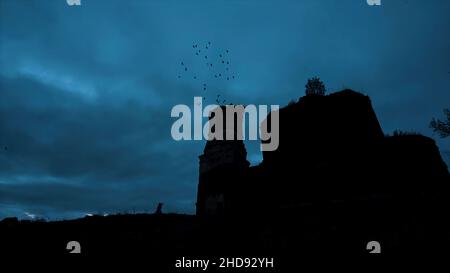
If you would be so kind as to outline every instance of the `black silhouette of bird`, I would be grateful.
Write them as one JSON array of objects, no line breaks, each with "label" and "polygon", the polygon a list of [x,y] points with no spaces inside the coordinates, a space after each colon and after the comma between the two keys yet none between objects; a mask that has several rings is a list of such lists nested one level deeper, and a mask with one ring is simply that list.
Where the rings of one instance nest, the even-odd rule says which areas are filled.
[{"label": "black silhouette of bird", "polygon": [[212,67],[213,65],[211,62],[210,66]]},{"label": "black silhouette of bird", "polygon": [[5,145],[4,150],[7,151],[8,149],[7,145],[6,147]]},{"label": "black silhouette of bird", "polygon": [[158,203],[157,207],[154,214],[161,215],[162,213],[162,209],[163,203]]},{"label": "black silhouette of bird", "polygon": [[220,54],[219,57],[222,58],[222,54]]},{"label": "black silhouette of bird", "polygon": [[227,80],[229,80],[229,77],[227,77]]},{"label": "black silhouette of bird", "polygon": [[184,66],[184,62],[181,62],[181,66]]},{"label": "black silhouette of bird", "polygon": [[197,79],[197,77],[195,76],[192,78]]},{"label": "black silhouette of bird", "polygon": [[196,51],[196,55],[199,55],[198,51],[197,53]]},{"label": "black silhouette of bird", "polygon": [[186,66],[185,69],[186,72],[188,70]]},{"label": "black silhouette of bird", "polygon": [[205,92],[206,88],[206,87],[204,87],[203,89]]},{"label": "black silhouette of bird", "polygon": [[205,54],[205,59],[207,59],[207,56]]},{"label": "black silhouette of bird", "polygon": [[216,77],[214,78],[217,78],[217,74],[213,75]]},{"label": "black silhouette of bird", "polygon": [[223,63],[224,63],[223,59],[222,62]]},{"label": "black silhouette of bird", "polygon": [[208,42],[209,46],[211,43],[209,40]]},{"label": "black silhouette of bird", "polygon": [[236,77],[233,75],[232,78],[233,79]]},{"label": "black silhouette of bird", "polygon": [[229,50],[227,48],[226,53],[229,53]]},{"label": "black silhouette of bird", "polygon": [[219,77],[221,77],[221,74],[219,72]]},{"label": "black silhouette of bird", "polygon": [[179,76],[178,74],[178,78],[181,78],[180,74]]}]

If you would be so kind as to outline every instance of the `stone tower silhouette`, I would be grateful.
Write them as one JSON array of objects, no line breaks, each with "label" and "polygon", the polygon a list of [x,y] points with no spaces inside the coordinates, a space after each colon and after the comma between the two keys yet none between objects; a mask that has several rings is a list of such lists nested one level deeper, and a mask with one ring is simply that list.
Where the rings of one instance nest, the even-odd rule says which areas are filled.
[{"label": "stone tower silhouette", "polygon": [[[237,116],[243,113],[234,113],[235,120],[233,129],[235,138],[234,140],[224,140],[227,130],[223,130],[223,140],[212,139],[207,141],[202,155],[199,156],[199,179],[196,209],[197,215],[220,215],[225,214],[234,209],[238,206],[233,197],[237,188],[238,189],[244,173],[249,167],[249,163],[246,158],[247,154],[243,141],[236,139],[237,120],[243,120]],[[233,111],[233,105],[221,106],[223,114],[223,124],[226,124],[226,111]]]}]

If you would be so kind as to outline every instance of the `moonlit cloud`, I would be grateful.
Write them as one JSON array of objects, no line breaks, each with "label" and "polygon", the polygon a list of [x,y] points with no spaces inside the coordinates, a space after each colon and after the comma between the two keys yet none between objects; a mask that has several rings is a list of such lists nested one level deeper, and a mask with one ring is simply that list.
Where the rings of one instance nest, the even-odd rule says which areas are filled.
[{"label": "moonlit cloud", "polygon": [[28,217],[33,220],[37,217],[36,216],[35,214],[32,214],[28,212],[24,212],[24,214]]},{"label": "moonlit cloud", "polygon": [[34,64],[28,64],[18,68],[19,75],[37,80],[43,84],[51,86],[59,89],[64,91],[71,92],[78,94],[88,99],[95,99],[96,95],[95,91],[93,87],[87,84],[83,84],[80,80],[75,78],[74,75],[64,75],[59,72],[55,71],[51,71],[44,67]]}]

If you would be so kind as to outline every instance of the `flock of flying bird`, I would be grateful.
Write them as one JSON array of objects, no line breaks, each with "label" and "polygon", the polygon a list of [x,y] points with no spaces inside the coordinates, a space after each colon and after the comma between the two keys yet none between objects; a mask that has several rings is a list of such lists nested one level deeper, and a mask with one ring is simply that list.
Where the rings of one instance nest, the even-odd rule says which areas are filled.
[{"label": "flock of flying bird", "polygon": [[[211,42],[206,42],[203,46],[196,43],[193,44],[192,47],[197,58],[200,58],[200,62],[204,62],[206,68],[210,70],[209,74],[214,76],[214,79],[220,80],[224,80],[229,81],[235,79],[235,75],[230,71],[230,53],[228,49],[223,52],[216,53],[211,50]],[[194,80],[198,80],[198,75],[191,72],[192,68],[187,65],[183,60],[180,63],[184,77],[180,74],[178,75],[178,79],[185,78],[183,77],[191,78]],[[218,94],[216,98],[216,104],[225,104],[226,100],[220,98],[220,94]],[[208,91],[208,86],[204,81],[201,86],[202,91]],[[202,98],[205,99],[205,96]]]}]

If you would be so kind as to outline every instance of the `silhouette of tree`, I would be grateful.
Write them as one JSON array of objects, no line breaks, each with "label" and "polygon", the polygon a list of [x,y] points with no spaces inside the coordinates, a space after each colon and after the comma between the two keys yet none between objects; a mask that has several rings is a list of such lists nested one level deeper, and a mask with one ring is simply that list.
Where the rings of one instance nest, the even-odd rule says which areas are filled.
[{"label": "silhouette of tree", "polygon": [[450,109],[444,109],[444,113],[446,116],[446,120],[442,121],[438,119],[433,118],[431,122],[430,123],[430,128],[432,128],[434,132],[436,132],[443,138],[450,136]]},{"label": "silhouette of tree", "polygon": [[325,86],[321,80],[317,77],[313,77],[313,78],[308,79],[307,83],[305,86],[306,90],[305,91],[306,95],[321,95],[321,96],[325,95],[326,90],[325,87]]}]

